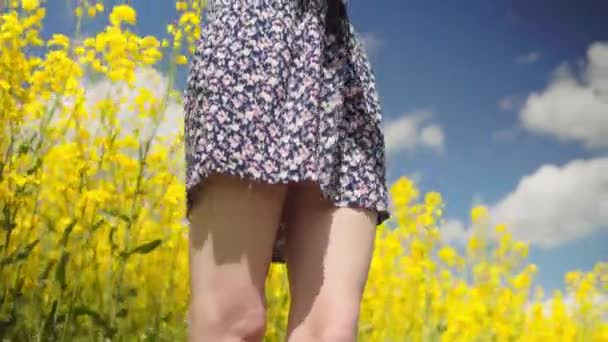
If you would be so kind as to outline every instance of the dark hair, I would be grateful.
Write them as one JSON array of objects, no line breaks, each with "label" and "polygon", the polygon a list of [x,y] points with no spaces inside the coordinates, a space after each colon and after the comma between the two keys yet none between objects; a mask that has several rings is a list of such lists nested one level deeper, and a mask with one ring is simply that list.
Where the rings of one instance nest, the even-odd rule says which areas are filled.
[{"label": "dark hair", "polygon": [[[325,23],[326,33],[335,35],[339,43],[343,43],[350,32],[349,27],[349,20],[345,0],[323,0],[323,7],[326,12],[325,15]],[[308,7],[309,0],[299,0],[302,11],[305,11]]]}]

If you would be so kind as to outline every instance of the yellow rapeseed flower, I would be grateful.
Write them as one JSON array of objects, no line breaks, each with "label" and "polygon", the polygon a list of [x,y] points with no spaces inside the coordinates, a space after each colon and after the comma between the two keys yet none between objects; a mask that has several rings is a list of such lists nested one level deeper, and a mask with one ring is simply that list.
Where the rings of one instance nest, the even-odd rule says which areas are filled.
[{"label": "yellow rapeseed flower", "polygon": [[473,223],[477,223],[488,218],[489,214],[487,208],[484,206],[475,206],[471,211],[471,220]]},{"label": "yellow rapeseed flower", "polygon": [[456,251],[450,246],[443,246],[438,253],[438,255],[441,259],[444,262],[449,266],[454,266],[457,255]]},{"label": "yellow rapeseed flower", "polygon": [[177,11],[183,11],[187,10],[188,6],[187,2],[185,1],[177,0],[179,1],[176,1],[175,7]]},{"label": "yellow rapeseed flower", "polygon": [[131,6],[123,4],[124,5],[118,5],[113,8],[110,17],[110,23],[114,26],[120,26],[123,22],[129,24],[134,25],[136,21],[136,12]]},{"label": "yellow rapeseed flower", "polygon": [[68,49],[70,45],[70,38],[62,34],[53,34],[53,35],[51,40],[47,42],[47,46],[58,46],[66,50]]},{"label": "yellow rapeseed flower", "polygon": [[22,5],[22,8],[26,11],[33,11],[37,9],[40,5],[40,0],[23,0],[21,1]]}]

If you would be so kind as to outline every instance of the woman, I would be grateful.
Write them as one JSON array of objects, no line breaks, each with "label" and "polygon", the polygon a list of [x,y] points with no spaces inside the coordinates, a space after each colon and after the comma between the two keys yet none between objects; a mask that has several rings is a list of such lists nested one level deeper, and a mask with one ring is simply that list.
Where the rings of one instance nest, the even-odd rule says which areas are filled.
[{"label": "woman", "polygon": [[189,316],[191,341],[261,341],[265,328],[264,282],[271,262],[287,262],[291,303],[287,327],[289,341],[352,341],[356,339],[359,308],[372,254],[376,226],[388,217],[385,179],[384,138],[380,128],[381,113],[372,71],[360,40],[348,20],[345,4],[340,0],[213,0],[207,6],[207,16],[190,70],[185,93],[185,133],[186,141],[188,218],[190,223],[190,246],[191,298]]}]

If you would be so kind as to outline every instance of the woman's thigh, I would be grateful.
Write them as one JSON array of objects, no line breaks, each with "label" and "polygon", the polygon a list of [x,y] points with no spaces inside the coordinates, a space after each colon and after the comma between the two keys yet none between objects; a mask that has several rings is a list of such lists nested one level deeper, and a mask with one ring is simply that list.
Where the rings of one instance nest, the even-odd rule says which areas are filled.
[{"label": "woman's thigh", "polygon": [[190,215],[190,251],[191,313],[200,316],[210,310],[217,311],[218,307],[223,310],[232,311],[227,306],[234,305],[233,311],[238,312],[240,304],[247,305],[253,300],[263,304],[264,285],[271,258],[272,248],[286,193],[286,186],[278,184],[274,185],[242,180],[238,177],[219,174],[209,176],[198,189]]},{"label": "woman's thigh", "polygon": [[[368,210],[348,207],[337,207],[322,198],[319,187],[314,183],[309,182],[296,185],[290,190],[286,204],[287,228],[287,245],[286,252],[292,302],[288,330],[298,330],[300,325],[307,325],[317,333],[334,336],[342,333],[333,329],[356,329],[360,302],[367,279],[369,267],[374,247],[376,220],[376,213]],[[301,331],[293,334],[305,335],[310,332]],[[352,331],[346,331],[347,336]]]}]

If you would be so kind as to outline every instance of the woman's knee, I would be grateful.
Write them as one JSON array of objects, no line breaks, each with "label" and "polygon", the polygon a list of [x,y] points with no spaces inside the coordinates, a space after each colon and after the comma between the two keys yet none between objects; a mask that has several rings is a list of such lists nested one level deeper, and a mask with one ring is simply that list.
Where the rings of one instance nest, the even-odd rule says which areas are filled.
[{"label": "woman's knee", "polygon": [[253,287],[231,286],[227,284],[225,287],[217,289],[199,298],[193,298],[190,303],[190,324],[198,336],[210,336],[207,338],[233,338],[246,341],[261,341],[264,335],[266,324],[266,314],[263,296]]},{"label": "woman's knee", "polygon": [[356,324],[352,324],[349,322],[337,322],[332,320],[327,322],[317,324],[307,323],[302,324],[289,333],[288,342],[304,342],[308,341],[327,342],[355,342],[357,339],[357,331]]},{"label": "woman's knee", "polygon": [[357,321],[354,314],[350,314],[350,316],[330,319],[325,322],[320,323],[317,327],[314,327],[317,331],[319,337],[318,341],[337,342],[355,342],[357,339]]},{"label": "woman's knee", "polygon": [[339,342],[356,342],[359,314],[359,306],[357,302],[352,300],[340,300],[336,298],[324,303],[317,303],[305,318],[296,319],[301,323],[292,328],[292,337],[289,342],[308,341],[314,340],[322,342],[326,341]]}]

